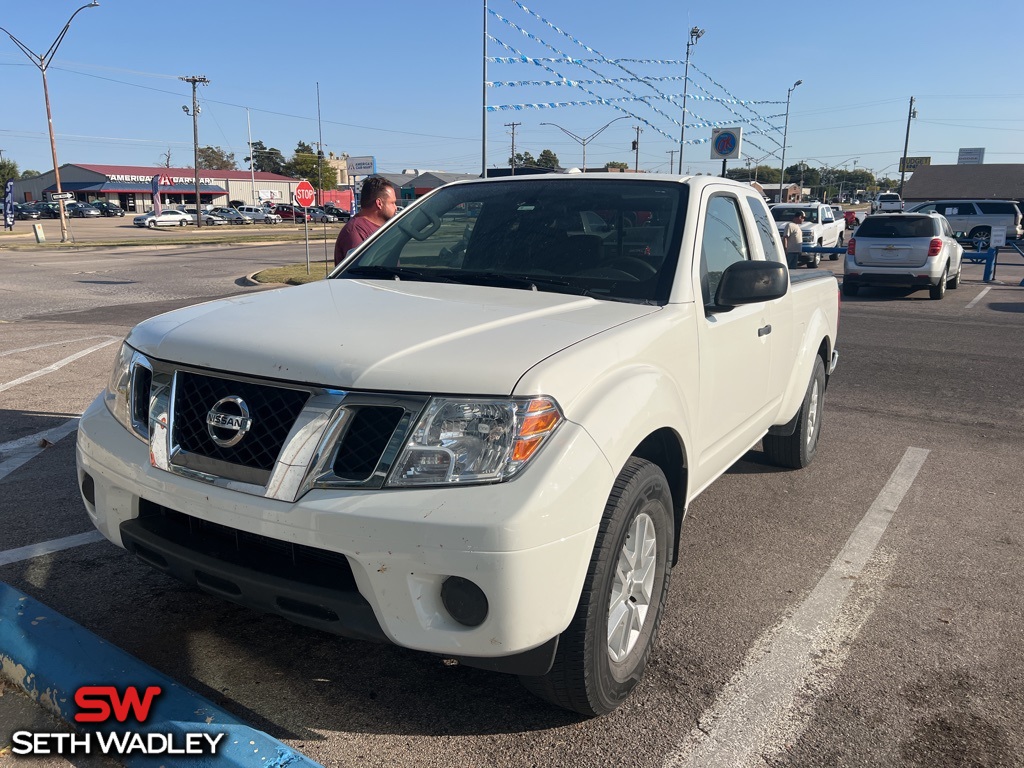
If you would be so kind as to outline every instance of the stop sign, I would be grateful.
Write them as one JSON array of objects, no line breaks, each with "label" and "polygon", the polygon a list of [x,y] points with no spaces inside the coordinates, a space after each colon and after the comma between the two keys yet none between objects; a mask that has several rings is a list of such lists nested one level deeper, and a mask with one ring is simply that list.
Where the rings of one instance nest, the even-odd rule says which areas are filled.
[{"label": "stop sign", "polygon": [[297,186],[294,195],[296,203],[303,207],[308,207],[313,204],[315,197],[315,192],[313,186],[307,181],[301,181]]}]

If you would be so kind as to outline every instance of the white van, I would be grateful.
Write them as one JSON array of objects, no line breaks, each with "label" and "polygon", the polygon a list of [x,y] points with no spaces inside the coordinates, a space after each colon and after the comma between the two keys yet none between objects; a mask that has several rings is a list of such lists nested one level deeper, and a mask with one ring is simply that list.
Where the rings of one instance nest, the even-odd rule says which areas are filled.
[{"label": "white van", "polygon": [[257,223],[268,224],[274,224],[282,222],[282,217],[268,210],[261,207],[251,206],[237,206],[236,210],[252,219]]}]

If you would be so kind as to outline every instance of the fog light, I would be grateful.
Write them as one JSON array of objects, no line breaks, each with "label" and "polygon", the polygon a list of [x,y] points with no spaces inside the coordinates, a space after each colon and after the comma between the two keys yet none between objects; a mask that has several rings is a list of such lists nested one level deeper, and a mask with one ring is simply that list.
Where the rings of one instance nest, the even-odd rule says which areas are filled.
[{"label": "fog light", "polygon": [[449,613],[458,623],[471,627],[476,627],[483,623],[488,613],[488,601],[482,590],[474,583],[461,577],[450,576],[442,583],[441,598],[444,606]]},{"label": "fog light", "polygon": [[91,505],[95,506],[95,486],[94,479],[87,473],[83,473],[83,476],[81,488],[84,499]]}]

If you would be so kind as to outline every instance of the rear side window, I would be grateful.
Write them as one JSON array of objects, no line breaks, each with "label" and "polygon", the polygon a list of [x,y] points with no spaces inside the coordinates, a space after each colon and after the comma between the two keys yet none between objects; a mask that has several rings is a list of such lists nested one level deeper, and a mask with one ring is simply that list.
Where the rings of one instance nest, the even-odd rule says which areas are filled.
[{"label": "rear side window", "polygon": [[1006,202],[979,202],[978,206],[984,214],[1018,215],[1019,212],[1015,204]]},{"label": "rear side window", "polygon": [[869,237],[890,238],[903,238],[934,237],[940,234],[936,219],[924,216],[905,216],[868,217],[859,228],[856,234],[857,239]]},{"label": "rear side window", "polygon": [[758,235],[760,239],[766,260],[773,261],[785,261],[779,251],[775,236],[776,230],[763,204],[760,200],[748,197],[746,200],[754,218]]}]

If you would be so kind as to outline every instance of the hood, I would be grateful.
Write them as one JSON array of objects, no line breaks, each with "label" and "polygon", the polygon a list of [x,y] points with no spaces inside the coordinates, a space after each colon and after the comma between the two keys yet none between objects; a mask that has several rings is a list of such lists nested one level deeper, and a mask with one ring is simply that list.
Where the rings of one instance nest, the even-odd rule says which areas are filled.
[{"label": "hood", "polygon": [[314,283],[201,304],[149,319],[132,330],[126,341],[144,353],[165,361],[237,373],[336,388],[412,392],[499,395],[510,394],[521,376],[538,362],[590,336],[659,310],[654,306],[604,301],[555,293],[450,284],[401,281],[325,280]]}]

